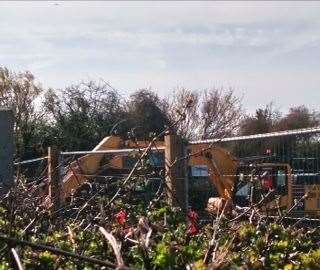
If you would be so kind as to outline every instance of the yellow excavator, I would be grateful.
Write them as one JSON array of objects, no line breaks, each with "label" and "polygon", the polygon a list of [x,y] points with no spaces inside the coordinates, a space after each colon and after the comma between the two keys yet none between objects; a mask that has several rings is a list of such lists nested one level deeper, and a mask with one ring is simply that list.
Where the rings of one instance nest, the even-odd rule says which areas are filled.
[{"label": "yellow excavator", "polygon": [[288,209],[292,206],[292,171],[289,164],[281,163],[245,163],[235,157],[227,150],[218,146],[213,146],[209,149],[204,151],[200,150],[208,148],[207,144],[190,145],[191,154],[200,153],[202,155],[195,155],[190,161],[189,166],[206,165],[208,173],[208,177],[219,195],[219,197],[209,198],[207,208],[208,212],[216,212],[224,207],[226,211],[230,211],[235,203],[247,207],[250,203],[257,204],[266,198],[262,206],[263,210],[273,213],[279,209],[283,210]]},{"label": "yellow excavator", "polygon": [[[291,168],[288,164],[280,163],[268,163],[244,164],[225,149],[218,146],[208,147],[208,144],[197,144],[187,146],[190,154],[189,162],[189,166],[193,166],[206,165],[208,172],[208,177],[211,183],[215,188],[220,197],[216,198],[209,198],[208,211],[215,211],[225,205],[232,207],[233,203],[239,201],[243,204],[250,202],[255,203],[272,190],[277,200],[271,200],[264,205],[266,211],[274,211],[277,209],[290,209],[294,203],[295,195],[293,185],[293,176]],[[62,188],[62,201],[69,197],[80,187],[91,178],[100,173],[105,164],[103,164],[104,156],[95,154],[87,154],[69,164],[67,172],[63,179]],[[110,136],[103,139],[92,151],[111,150],[126,148],[142,148],[147,147],[148,143],[143,141],[139,142],[125,141],[116,136]],[[304,201],[304,210],[314,213],[319,214],[320,209],[316,207],[320,197],[320,191],[318,191]],[[125,167],[124,160],[125,154],[112,156],[107,162],[110,167],[122,169]],[[155,146],[163,149],[165,143],[159,140]],[[311,186],[304,186],[304,192],[311,190]]]}]

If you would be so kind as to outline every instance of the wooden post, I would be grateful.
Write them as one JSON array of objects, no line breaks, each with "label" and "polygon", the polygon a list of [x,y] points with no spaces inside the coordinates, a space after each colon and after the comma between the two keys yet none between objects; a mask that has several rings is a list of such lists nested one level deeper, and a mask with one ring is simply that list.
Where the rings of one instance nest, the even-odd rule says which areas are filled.
[{"label": "wooden post", "polygon": [[186,160],[179,160],[186,154],[184,145],[182,139],[178,135],[174,135],[170,134],[165,136],[165,163],[166,177],[167,193],[168,203],[173,206],[180,206],[183,210],[187,210],[188,203],[187,202],[188,194],[186,171]]},{"label": "wooden post", "polygon": [[59,161],[59,152],[56,147],[49,147],[48,150],[48,170],[49,190],[49,197],[52,204],[53,209],[56,210],[60,207],[61,201],[61,186],[59,174],[59,167],[58,169]]}]

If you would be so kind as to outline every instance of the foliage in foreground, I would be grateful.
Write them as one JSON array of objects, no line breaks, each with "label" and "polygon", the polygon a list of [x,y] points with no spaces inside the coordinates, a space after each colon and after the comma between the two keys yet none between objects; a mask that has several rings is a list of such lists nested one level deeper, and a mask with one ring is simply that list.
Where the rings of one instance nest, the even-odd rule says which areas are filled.
[{"label": "foliage in foreground", "polygon": [[[200,222],[196,212],[189,211],[187,219],[182,211],[178,208],[168,207],[162,199],[151,202],[145,195],[150,193],[144,178],[136,178],[134,182],[141,184],[126,187],[121,195],[110,205],[108,194],[114,194],[114,188],[119,185],[117,181],[106,184],[93,183],[88,190],[79,192],[59,214],[51,215],[44,209],[37,208],[35,201],[31,203],[33,198],[30,192],[26,195],[26,188],[22,185],[3,201],[0,211],[0,234],[26,240],[35,243],[41,243],[55,247],[59,249],[82,255],[112,262],[116,265],[115,254],[109,243],[98,228],[102,227],[114,236],[118,243],[121,243],[121,255],[125,266],[131,269],[284,269],[320,269],[320,228],[309,229],[285,226],[263,220],[253,219],[252,223],[246,220],[235,222],[229,222],[225,216],[219,222],[212,216],[212,222]],[[23,265],[28,269],[107,269],[89,262],[60,255],[44,250],[36,250],[30,247],[17,245],[0,239],[1,264],[0,269],[12,269],[14,264],[11,254],[11,247],[15,248]],[[107,189],[102,188],[108,185]]]}]

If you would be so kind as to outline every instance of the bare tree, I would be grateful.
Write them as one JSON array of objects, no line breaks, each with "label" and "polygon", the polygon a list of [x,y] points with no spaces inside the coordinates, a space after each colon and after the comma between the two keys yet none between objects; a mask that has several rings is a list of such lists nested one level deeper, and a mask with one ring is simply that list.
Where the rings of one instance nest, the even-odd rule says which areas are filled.
[{"label": "bare tree", "polygon": [[318,126],[320,122],[320,116],[319,112],[317,112],[306,107],[307,106],[301,105],[303,106],[298,106],[290,108],[288,113],[283,117],[281,119],[275,128],[277,130],[286,130],[304,128]]},{"label": "bare tree", "polygon": [[218,89],[214,88],[209,90],[199,91],[193,91],[183,88],[178,88],[174,93],[170,103],[169,110],[170,116],[174,119],[178,117],[182,107],[190,98],[193,102],[193,105],[186,111],[186,121],[180,124],[177,129],[178,133],[187,139],[194,139],[217,138],[231,135],[236,132],[239,127],[242,118],[243,112],[242,113],[241,99],[235,96],[232,89],[225,90],[224,88]]},{"label": "bare tree", "polygon": [[187,88],[179,88],[174,91],[172,99],[169,103],[169,117],[171,118],[172,122],[176,122],[183,110],[185,105],[190,101],[192,101],[192,106],[188,107],[185,111],[185,120],[180,122],[177,128],[177,133],[185,138],[189,140],[191,139],[195,139],[197,134],[196,129],[198,129],[200,123],[199,106],[200,95],[199,92],[186,89]]},{"label": "bare tree", "polygon": [[261,108],[257,109],[254,115],[247,115],[243,120],[241,124],[240,132],[238,132],[242,135],[249,135],[263,133],[271,132],[275,130],[281,118],[281,114],[279,110],[275,107],[274,103],[271,102],[268,104],[263,108]]},{"label": "bare tree", "polygon": [[229,136],[236,132],[240,125],[241,119],[243,114],[242,112],[241,99],[240,99],[234,95],[234,90],[230,89],[226,90],[222,88],[220,89],[216,89],[206,90],[203,92],[201,106],[201,128],[200,132],[202,139],[211,138],[218,138],[222,137]]},{"label": "bare tree", "polygon": [[17,154],[22,156],[25,146],[30,138],[33,131],[33,126],[40,116],[36,109],[36,102],[42,92],[42,89],[40,85],[36,83],[35,78],[32,73],[27,71],[18,73],[12,72],[5,68],[0,67],[0,106],[9,108],[13,110],[15,118],[15,126],[16,144]]}]

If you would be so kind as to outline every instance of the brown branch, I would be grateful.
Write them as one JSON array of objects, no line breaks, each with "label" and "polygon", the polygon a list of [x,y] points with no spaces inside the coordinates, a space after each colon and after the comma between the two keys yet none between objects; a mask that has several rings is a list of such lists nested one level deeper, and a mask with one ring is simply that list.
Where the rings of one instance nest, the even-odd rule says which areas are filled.
[{"label": "brown branch", "polygon": [[112,248],[116,257],[117,263],[117,268],[119,268],[123,269],[127,268],[124,263],[123,259],[121,255],[121,243],[120,245],[112,234],[107,232],[103,227],[99,227],[99,230],[104,236],[108,241]]},{"label": "brown branch", "polygon": [[2,234],[0,234],[0,239],[8,243],[11,243],[15,245],[28,246],[34,249],[39,250],[49,251],[55,254],[74,258],[76,259],[85,261],[102,266],[108,267],[114,269],[115,265],[111,262],[106,260],[104,261],[98,259],[85,256],[70,252],[59,249],[49,246],[43,244],[39,244],[33,243],[28,241],[6,236]]},{"label": "brown branch", "polygon": [[22,264],[18,254],[14,248],[11,248],[11,253],[12,251],[13,257],[14,259],[18,270],[24,270],[24,268]]}]

